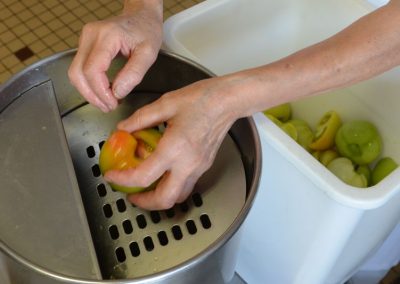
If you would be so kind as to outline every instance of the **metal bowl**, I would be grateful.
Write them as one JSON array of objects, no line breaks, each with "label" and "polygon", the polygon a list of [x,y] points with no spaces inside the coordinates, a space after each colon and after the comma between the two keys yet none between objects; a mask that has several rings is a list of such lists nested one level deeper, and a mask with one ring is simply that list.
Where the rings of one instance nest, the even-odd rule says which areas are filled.
[{"label": "metal bowl", "polygon": [[[251,118],[244,118],[235,122],[225,139],[210,170],[200,178],[192,194],[185,202],[165,211],[145,211],[129,204],[122,193],[113,191],[103,180],[97,165],[99,151],[103,142],[119,120],[123,119],[142,106],[157,99],[164,93],[213,76],[210,72],[193,62],[165,51],[161,51],[156,61],[147,73],[141,84],[123,101],[116,111],[105,115],[87,103],[69,83],[66,73],[76,50],[71,50],[40,61],[13,77],[0,88],[0,179],[2,186],[0,193],[0,256],[3,260],[3,269],[13,283],[228,283],[233,277],[240,234],[240,227],[250,208],[258,187],[261,165],[261,148],[255,125]],[[126,60],[119,56],[111,66],[109,76],[111,81]]]}]

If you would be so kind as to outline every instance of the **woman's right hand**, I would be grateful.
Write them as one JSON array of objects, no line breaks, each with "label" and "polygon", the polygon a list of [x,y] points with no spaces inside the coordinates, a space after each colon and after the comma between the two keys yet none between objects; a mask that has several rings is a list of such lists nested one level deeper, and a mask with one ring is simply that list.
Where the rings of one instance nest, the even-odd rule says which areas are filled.
[{"label": "woman's right hand", "polygon": [[[78,50],[68,71],[68,75],[71,82],[88,102],[106,112],[117,108],[118,100],[126,96],[142,79],[147,70],[155,61],[162,42],[163,5],[161,0],[134,0],[125,2],[124,10],[121,15],[106,20],[89,23],[84,26],[80,37]],[[120,70],[111,86],[106,74],[112,60],[119,52],[128,58],[126,65]]]}]

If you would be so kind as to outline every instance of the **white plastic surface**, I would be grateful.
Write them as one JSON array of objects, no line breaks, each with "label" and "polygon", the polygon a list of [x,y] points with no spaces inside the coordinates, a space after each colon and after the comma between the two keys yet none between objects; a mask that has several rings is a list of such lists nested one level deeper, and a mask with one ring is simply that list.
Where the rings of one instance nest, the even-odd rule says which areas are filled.
[{"label": "white plastic surface", "polygon": [[[377,185],[366,190],[362,190],[345,185],[260,113],[254,116],[262,140],[263,160],[263,171],[259,194],[244,225],[242,244],[237,271],[249,283],[283,283],[298,284],[341,283],[350,278],[377,250],[400,220],[400,168]],[[166,48],[195,60],[219,75],[268,63],[332,35],[375,8],[370,2],[361,0],[208,0],[170,18],[165,24],[165,39],[164,44]],[[396,69],[363,83],[351,87],[293,103],[294,116],[304,119],[313,125],[327,110],[334,109],[340,113],[344,121],[352,119],[366,119],[377,125],[383,137],[384,145],[383,155],[389,155],[400,162],[400,131],[397,126],[400,119],[400,71]],[[394,253],[387,260],[385,267],[400,259],[400,244],[392,241],[389,246]],[[378,0],[369,0],[381,5]]]}]

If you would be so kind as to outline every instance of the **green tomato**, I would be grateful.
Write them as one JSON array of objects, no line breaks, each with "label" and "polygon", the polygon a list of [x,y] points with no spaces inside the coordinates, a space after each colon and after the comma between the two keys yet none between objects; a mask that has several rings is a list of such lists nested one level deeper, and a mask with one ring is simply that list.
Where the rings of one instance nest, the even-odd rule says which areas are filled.
[{"label": "green tomato", "polygon": [[356,167],[356,171],[359,175],[360,174],[364,175],[367,181],[367,185],[369,186],[371,185],[372,175],[371,171],[368,165],[361,165]]},{"label": "green tomato", "polygon": [[385,157],[378,161],[372,172],[372,184],[375,185],[378,183],[392,172],[398,167],[398,164],[391,158],[389,157]]},{"label": "green tomato", "polygon": [[310,145],[309,145],[311,149],[316,150],[326,150],[333,147],[335,140],[335,136],[338,130],[342,123],[340,118],[338,114],[334,111],[330,111],[325,113],[317,125],[314,139]]},{"label": "green tomato", "polygon": [[364,188],[368,186],[368,183],[366,177],[362,174],[357,173],[354,168],[354,166],[351,160],[342,156],[331,161],[327,166],[328,169],[335,175],[340,179],[347,184],[355,187]]},{"label": "green tomato", "polygon": [[297,119],[294,119],[287,122],[291,124],[296,128],[297,132],[297,141],[302,147],[308,151],[310,151],[311,150],[309,146],[313,140],[314,136],[313,132],[309,126],[305,121]]},{"label": "green tomato", "polygon": [[298,137],[298,133],[296,128],[293,124],[289,123],[284,123],[281,125],[281,129],[293,139],[293,140],[297,141]]},{"label": "green tomato", "polygon": [[264,111],[262,112],[266,115],[271,115],[283,122],[285,122],[289,120],[291,116],[292,113],[291,106],[289,103],[284,103],[286,104],[279,105],[271,108]]},{"label": "green tomato", "polygon": [[275,124],[279,127],[281,127],[283,124],[281,121],[274,116],[272,115],[266,114],[266,117],[269,119]]},{"label": "green tomato", "polygon": [[365,121],[351,121],[342,125],[337,132],[335,139],[337,149],[340,155],[348,158],[358,165],[365,165],[372,162],[380,155],[382,146],[381,138],[375,126],[369,122]]},{"label": "green tomato", "polygon": [[326,166],[333,160],[338,157],[338,153],[335,151],[331,149],[321,152],[321,153],[319,157],[319,161],[325,166]]},{"label": "green tomato", "polygon": [[314,158],[319,161],[320,161],[320,156],[321,158],[322,151],[312,151],[311,153]]}]

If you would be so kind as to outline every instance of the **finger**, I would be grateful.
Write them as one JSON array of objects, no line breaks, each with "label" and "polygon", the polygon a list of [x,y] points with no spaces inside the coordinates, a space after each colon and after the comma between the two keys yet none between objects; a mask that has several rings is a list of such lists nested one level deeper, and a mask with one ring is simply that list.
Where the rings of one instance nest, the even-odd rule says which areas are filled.
[{"label": "finger", "polygon": [[109,110],[107,106],[100,100],[92,90],[89,85],[83,73],[83,63],[88,55],[91,49],[92,42],[89,40],[84,40],[85,36],[82,35],[79,42],[79,47],[75,56],[69,68],[68,73],[69,78],[71,82],[76,88],[83,97],[90,103],[95,106],[99,108],[104,112],[108,112]]},{"label": "finger", "polygon": [[162,98],[141,108],[128,118],[120,122],[117,126],[118,129],[123,130],[130,132],[146,128],[155,126],[170,119],[176,112],[176,105],[167,103]]},{"label": "finger", "polygon": [[178,175],[173,174],[172,172],[167,172],[163,177],[158,184],[155,190],[135,194],[131,194],[127,197],[130,202],[144,209],[151,210],[157,210],[168,209],[174,206],[177,201],[181,191],[185,184],[184,180]]},{"label": "finger", "polygon": [[179,196],[177,199],[176,203],[181,203],[185,201],[191,193],[192,192],[197,180],[198,179],[191,179],[186,181],[185,185],[181,191]]},{"label": "finger", "polygon": [[131,186],[145,187],[149,186],[163,175],[169,167],[170,163],[169,157],[161,159],[159,155],[157,150],[154,152],[136,168],[125,170],[115,170],[106,172],[104,177],[107,182],[114,183],[124,186],[133,187]]},{"label": "finger", "polygon": [[154,62],[157,56],[157,52],[153,51],[153,49],[144,45],[138,45],[131,53],[129,60],[117,75],[113,83],[113,93],[115,97],[120,99],[123,98],[131,92],[136,85],[140,83],[143,77],[146,72]]},{"label": "finger", "polygon": [[110,110],[116,108],[118,104],[117,99],[113,95],[111,90],[110,85],[106,72],[109,68],[114,57],[118,54],[119,49],[119,40],[111,38],[105,41],[100,37],[98,41],[92,48],[92,50],[83,66],[83,71],[86,77],[88,84],[91,89],[104,104],[107,105]]}]

